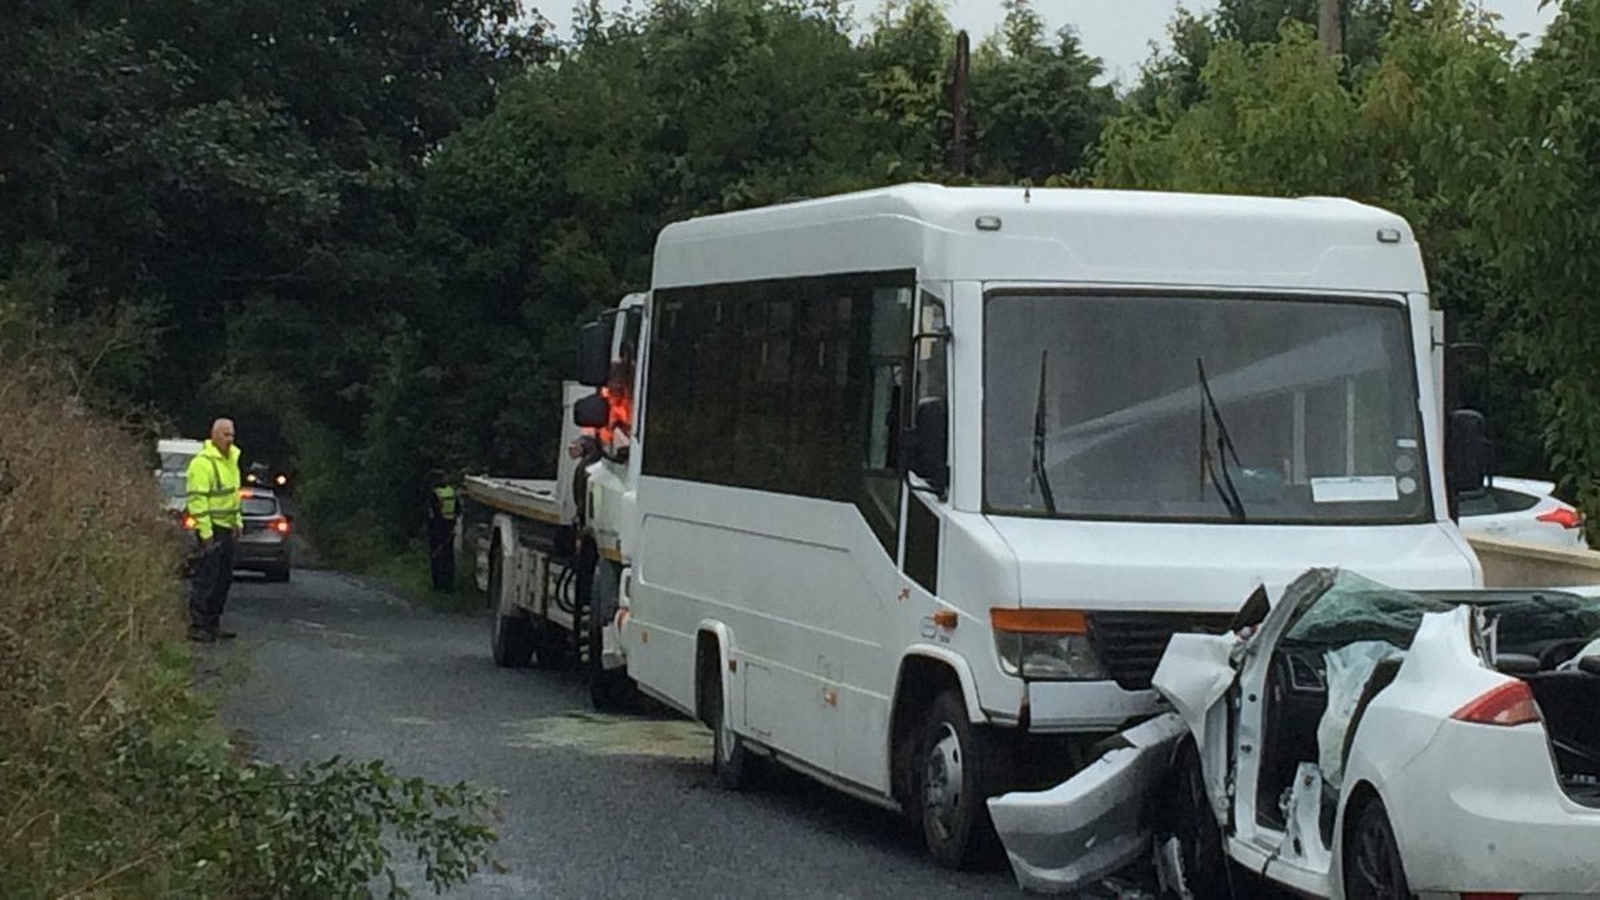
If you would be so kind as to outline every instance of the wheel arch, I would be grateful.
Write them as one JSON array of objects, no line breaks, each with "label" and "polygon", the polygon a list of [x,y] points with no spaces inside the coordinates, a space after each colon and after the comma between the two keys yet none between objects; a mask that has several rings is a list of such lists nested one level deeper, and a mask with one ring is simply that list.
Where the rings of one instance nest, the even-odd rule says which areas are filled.
[{"label": "wheel arch", "polygon": [[694,672],[694,714],[698,721],[709,724],[708,711],[709,687],[713,678],[717,679],[724,703],[728,703],[729,693],[728,676],[732,650],[731,631],[723,622],[715,620],[704,620],[696,628],[696,658]]},{"label": "wheel arch", "polygon": [[890,725],[887,737],[887,758],[892,796],[904,804],[913,787],[908,783],[909,763],[904,757],[915,747],[914,729],[920,721],[919,714],[944,690],[955,688],[962,697],[969,722],[979,725],[986,722],[969,666],[963,658],[942,647],[912,646],[903,654],[897,670],[891,702]]},{"label": "wheel arch", "polygon": [[[1336,896],[1343,896],[1345,889],[1345,873],[1347,854],[1353,830],[1363,811],[1374,802],[1388,808],[1376,786],[1370,781],[1363,778],[1352,783],[1346,792],[1334,830],[1335,846],[1331,848],[1330,880]],[[1391,829],[1395,825],[1390,818]]]}]

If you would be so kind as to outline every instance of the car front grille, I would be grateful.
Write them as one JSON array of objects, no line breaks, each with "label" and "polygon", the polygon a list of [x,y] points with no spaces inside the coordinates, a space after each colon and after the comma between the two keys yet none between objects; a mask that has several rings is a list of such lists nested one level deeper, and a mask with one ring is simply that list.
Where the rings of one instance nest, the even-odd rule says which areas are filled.
[{"label": "car front grille", "polygon": [[1234,617],[1230,614],[1117,612],[1095,612],[1088,615],[1089,635],[1094,647],[1106,669],[1119,686],[1128,690],[1144,690],[1150,688],[1152,677],[1172,635],[1181,632],[1220,634],[1225,632]]}]

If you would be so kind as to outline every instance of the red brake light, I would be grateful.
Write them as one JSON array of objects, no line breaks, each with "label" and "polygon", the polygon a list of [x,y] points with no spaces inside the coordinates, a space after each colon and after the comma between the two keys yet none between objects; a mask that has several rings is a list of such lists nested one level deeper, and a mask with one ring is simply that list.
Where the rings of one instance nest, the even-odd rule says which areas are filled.
[{"label": "red brake light", "polygon": [[288,520],[284,518],[278,518],[271,521],[270,526],[273,530],[281,534],[288,534],[290,529]]},{"label": "red brake light", "polygon": [[1464,705],[1451,716],[1454,720],[1478,724],[1500,726],[1515,726],[1539,721],[1540,713],[1531,691],[1525,682],[1519,680],[1506,683],[1493,689]]},{"label": "red brake light", "polygon": [[1575,509],[1563,506],[1542,514],[1536,517],[1538,521],[1557,524],[1566,529],[1576,529],[1582,525],[1582,517]]}]

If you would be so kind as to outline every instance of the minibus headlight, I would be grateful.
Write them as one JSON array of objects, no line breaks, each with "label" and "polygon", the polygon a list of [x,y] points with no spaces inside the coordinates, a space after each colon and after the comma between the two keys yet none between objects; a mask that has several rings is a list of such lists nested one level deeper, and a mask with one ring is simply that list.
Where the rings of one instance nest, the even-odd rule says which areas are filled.
[{"label": "minibus headlight", "polygon": [[1093,648],[1087,632],[1087,620],[1082,612],[1067,610],[996,609],[991,610],[991,622],[994,628],[997,653],[1003,669],[1009,674],[1032,680],[1103,680],[1109,677]]}]

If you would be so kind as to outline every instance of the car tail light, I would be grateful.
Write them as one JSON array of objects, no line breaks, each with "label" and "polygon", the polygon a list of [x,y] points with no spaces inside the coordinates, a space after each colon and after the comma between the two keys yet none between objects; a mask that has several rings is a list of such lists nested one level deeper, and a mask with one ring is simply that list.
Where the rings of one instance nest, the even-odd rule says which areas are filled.
[{"label": "car tail light", "polygon": [[1536,517],[1538,521],[1556,524],[1567,529],[1575,529],[1582,526],[1582,517],[1575,509],[1568,507],[1559,507]]},{"label": "car tail light", "polygon": [[288,520],[284,518],[276,518],[271,521],[269,526],[272,530],[285,535],[289,533],[290,527]]},{"label": "car tail light", "polygon": [[1525,682],[1519,680],[1509,682],[1493,689],[1464,705],[1451,716],[1454,720],[1478,724],[1500,726],[1515,726],[1539,721],[1540,713],[1531,691]]}]

